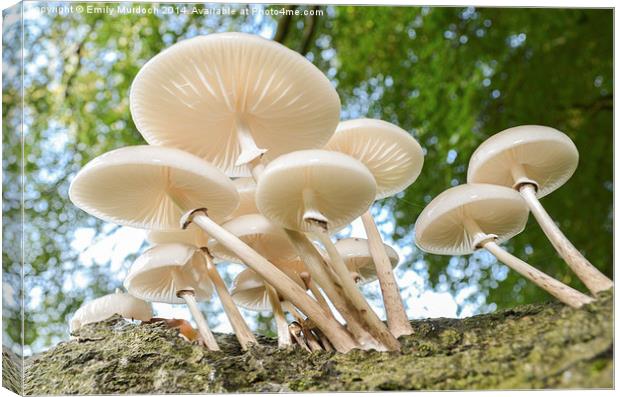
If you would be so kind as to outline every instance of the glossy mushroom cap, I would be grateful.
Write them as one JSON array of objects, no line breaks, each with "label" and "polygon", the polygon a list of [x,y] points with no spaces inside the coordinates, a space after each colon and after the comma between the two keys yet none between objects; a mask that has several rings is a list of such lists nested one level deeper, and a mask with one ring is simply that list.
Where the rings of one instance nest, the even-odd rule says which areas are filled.
[{"label": "glossy mushroom cap", "polygon": [[420,174],[424,160],[424,154],[420,145],[409,133],[397,126],[385,121],[374,119],[357,119],[341,122],[338,126],[335,133],[323,149],[341,152],[359,160],[370,170],[376,180],[377,188],[376,199],[381,199],[395,194],[405,189],[415,181]]},{"label": "glossy mushroom cap", "polygon": [[206,273],[206,266],[203,254],[193,246],[181,244],[166,244],[153,247],[145,251],[132,265],[125,279],[124,284],[129,293],[146,301],[176,304],[184,303],[183,299],[177,296],[178,292],[184,290],[193,290],[197,301],[202,301],[210,299],[212,292],[212,284]]},{"label": "glossy mushroom cap", "polygon": [[201,247],[208,247],[209,237],[202,229],[193,224],[190,224],[187,229],[183,230],[167,231],[160,231],[152,230],[147,233],[146,240],[153,245],[157,245],[173,243],[177,243],[189,245],[200,248]]},{"label": "glossy mushroom cap", "polygon": [[[81,209],[98,218],[121,225],[158,230],[180,230],[179,222],[184,212],[197,208],[208,207],[209,216],[216,220],[221,220],[238,206],[238,194],[230,179],[214,166],[195,156],[177,149],[143,145],[120,148],[96,157],[83,167],[72,182],[69,191],[70,200]],[[176,204],[184,208],[180,210]]]},{"label": "glossy mushroom cap", "polygon": [[230,216],[231,219],[244,215],[251,214],[257,214],[259,212],[256,206],[255,198],[256,184],[252,177],[243,177],[233,180],[233,183],[237,189],[240,198],[238,207]]},{"label": "glossy mushroom cap", "polygon": [[[368,240],[360,238],[346,238],[338,241],[335,245],[344,262],[349,270],[358,274],[361,279],[360,282],[364,284],[371,282],[377,279],[376,269],[374,261],[370,252]],[[393,268],[397,266],[399,261],[399,257],[397,253],[391,246],[384,244],[385,250]]]},{"label": "glossy mushroom cap", "polygon": [[[578,165],[579,155],[576,147],[570,138],[562,132],[549,127],[534,125],[525,125],[507,129],[492,136],[480,145],[470,159],[468,171],[468,183],[487,183],[516,188],[520,184],[529,180],[537,185],[537,197],[543,197],[560,187],[572,176]],[[524,175],[514,171],[520,167]]]},{"label": "glossy mushroom cap", "polygon": [[[292,244],[282,229],[271,222],[266,218],[260,214],[249,214],[235,218],[221,225],[232,234],[236,236],[268,260],[272,262],[281,262],[290,260],[297,257],[297,252]],[[235,254],[213,239],[208,246],[210,252],[214,257],[236,263],[243,263],[243,261]]]},{"label": "glossy mushroom cap", "polygon": [[74,314],[70,322],[70,332],[74,332],[80,329],[84,325],[91,323],[102,321],[116,314],[120,314],[123,318],[144,321],[151,319],[153,315],[151,304],[128,294],[117,290],[117,292],[95,299],[82,305]]},{"label": "glossy mushroom cap", "polygon": [[366,211],[374,200],[376,192],[376,186],[373,175],[362,163],[347,155],[341,153],[322,150],[307,150],[286,154],[269,163],[263,173],[257,186],[256,197],[257,207],[266,218],[285,228],[305,232],[312,231],[312,224],[303,218],[313,214],[326,219],[328,230],[335,230],[348,224]]},{"label": "glossy mushroom cap", "polygon": [[240,33],[216,33],[181,41],[156,56],[144,65],[133,82],[130,94],[130,108],[135,124],[148,143],[156,145],[176,147],[192,153],[214,164],[231,176],[250,176],[249,167],[239,158],[242,153],[240,145],[249,138],[238,132],[246,127],[248,131],[257,155],[266,150],[265,159],[269,161],[284,153],[296,150],[322,147],[329,139],[338,124],[340,111],[340,100],[330,81],[310,62],[298,53],[280,44],[255,35]]},{"label": "glossy mushroom cap", "polygon": [[[234,279],[231,289],[231,295],[235,304],[245,309],[253,311],[272,311],[272,309],[268,294],[264,284],[264,281],[257,273],[250,269],[245,269]],[[286,274],[301,287],[305,289],[303,282],[297,274]]]},{"label": "glossy mushroom cap", "polygon": [[528,207],[517,191],[502,186],[483,184],[464,184],[449,189],[440,194],[427,205],[418,218],[415,225],[415,237],[417,246],[425,252],[443,255],[464,255],[469,254],[476,250],[479,243],[474,232],[466,226],[469,220],[473,220],[484,234],[496,236],[496,242],[501,243],[520,233],[525,227],[529,213]]}]

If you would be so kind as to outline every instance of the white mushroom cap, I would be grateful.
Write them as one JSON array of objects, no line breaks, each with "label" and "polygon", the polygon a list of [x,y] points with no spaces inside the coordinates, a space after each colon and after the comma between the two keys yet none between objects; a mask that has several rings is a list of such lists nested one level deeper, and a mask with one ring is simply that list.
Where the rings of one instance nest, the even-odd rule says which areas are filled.
[{"label": "white mushroom cap", "polygon": [[307,150],[286,154],[268,164],[259,181],[256,193],[256,203],[261,213],[268,219],[285,228],[306,232],[312,231],[312,225],[303,218],[311,215],[325,218],[329,230],[335,230],[347,225],[366,211],[374,200],[376,191],[376,183],[370,171],[359,161],[345,154],[321,150]]},{"label": "white mushroom cap", "polygon": [[135,260],[123,284],[130,294],[148,301],[175,304],[185,303],[183,299],[177,296],[178,292],[185,290],[194,291],[196,301],[210,300],[212,292],[212,284],[207,275],[203,254],[195,247],[187,245],[174,243],[155,246],[147,250]]},{"label": "white mushroom cap", "polygon": [[464,184],[449,189],[443,192],[430,202],[422,212],[415,223],[415,237],[417,246],[425,252],[443,255],[463,255],[472,253],[477,247],[478,242],[466,227],[466,223],[468,219],[476,222],[481,231],[489,235],[495,235],[498,243],[505,241],[518,234],[525,228],[529,213],[528,207],[517,191],[502,186],[483,184]]},{"label": "white mushroom cap", "polygon": [[[170,47],[147,62],[137,75],[131,87],[130,98],[131,113],[138,129],[149,144],[181,148],[211,162],[231,176],[251,176],[246,163],[264,151],[267,162],[289,151],[322,147],[329,139],[338,124],[340,111],[340,100],[333,86],[320,70],[298,53],[278,43],[253,35],[242,33],[217,33],[185,40]],[[248,150],[242,154],[242,143]]]},{"label": "white mushroom cap", "polygon": [[[550,127],[534,125],[525,125],[507,129],[492,136],[480,145],[470,159],[468,171],[468,183],[486,183],[512,187],[528,180],[535,182],[537,186],[537,197],[543,197],[563,185],[573,174],[577,168],[579,157],[578,151],[571,139],[563,133]],[[517,180],[511,172],[511,166],[521,166],[525,174],[525,180]]]},{"label": "white mushroom cap", "polygon": [[[177,149],[142,145],[121,148],[98,156],[83,167],[72,182],[69,191],[70,200],[77,206],[90,214],[106,221],[127,226],[159,230],[180,230],[179,222],[184,212],[196,208],[207,207],[211,218],[221,220],[238,206],[238,194],[230,179],[214,166],[195,156]],[[183,207],[179,210],[175,202]]]},{"label": "white mushroom cap", "polygon": [[209,236],[201,229],[194,224],[190,224],[185,230],[164,231],[150,230],[146,236],[146,240],[150,243],[154,245],[177,243],[189,245],[200,248],[208,246]]},{"label": "white mushroom cap", "polygon": [[[255,311],[272,311],[272,309],[267,290],[264,284],[264,280],[255,272],[251,269],[246,269],[239,273],[233,281],[231,289],[231,295],[235,304],[245,309]],[[303,282],[296,273],[287,274],[287,275],[301,287],[305,289]]]},{"label": "white mushroom cap", "polygon": [[[361,279],[360,282],[364,284],[371,282],[377,279],[376,268],[369,246],[368,240],[360,238],[346,238],[338,241],[335,245],[344,262],[349,270],[358,274]],[[389,245],[384,244],[385,250],[393,268],[397,266],[399,261],[398,253]]]},{"label": "white mushroom cap", "polygon": [[395,194],[405,189],[417,179],[421,172],[424,160],[424,153],[418,142],[408,132],[393,124],[385,121],[374,119],[357,119],[340,122],[335,133],[323,149],[341,152],[359,160],[369,169],[375,178],[377,186],[377,192],[376,199],[381,199]]},{"label": "white mushroom cap", "polygon": [[[271,262],[276,263],[284,262],[296,258],[298,254],[294,247],[282,229],[271,222],[266,218],[260,214],[248,214],[236,218],[226,222],[221,226],[232,234],[239,238],[245,243]],[[215,240],[211,240],[208,246],[210,253],[217,258],[236,263],[243,263],[243,261],[234,253]]]},{"label": "white mushroom cap", "polygon": [[84,325],[105,320],[113,315],[118,314],[124,318],[145,321],[151,319],[153,315],[151,304],[121,291],[117,290],[115,293],[106,295],[93,300],[82,305],[74,314],[70,322],[70,332],[74,332],[80,329]]},{"label": "white mushroom cap", "polygon": [[244,215],[251,214],[255,214],[259,212],[256,206],[255,198],[256,184],[252,177],[244,177],[233,180],[233,183],[237,189],[240,198],[238,207],[230,216],[230,218],[235,218]]}]

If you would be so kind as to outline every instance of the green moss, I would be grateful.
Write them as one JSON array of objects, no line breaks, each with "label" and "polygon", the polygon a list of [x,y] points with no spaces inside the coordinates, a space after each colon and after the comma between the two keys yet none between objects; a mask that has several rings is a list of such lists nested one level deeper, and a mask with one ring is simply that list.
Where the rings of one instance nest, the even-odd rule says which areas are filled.
[{"label": "green moss", "polygon": [[2,356],[2,386],[18,394],[22,394],[22,360],[9,349],[3,347]]},{"label": "green moss", "polygon": [[592,305],[578,311],[558,304],[530,305],[461,320],[444,318],[412,321],[415,334],[400,339],[403,351],[396,353],[383,353],[372,351],[353,351],[347,354],[317,352],[310,354],[298,348],[277,349],[274,339],[259,337],[260,346],[243,353],[233,335],[216,335],[223,351],[211,352],[182,340],[174,330],[168,329],[162,324],[134,325],[117,317],[83,328],[77,337],[27,361],[25,390],[29,394],[190,393],[235,392],[409,390],[548,388],[611,388],[613,376],[612,347],[613,334],[612,295],[608,292]]}]

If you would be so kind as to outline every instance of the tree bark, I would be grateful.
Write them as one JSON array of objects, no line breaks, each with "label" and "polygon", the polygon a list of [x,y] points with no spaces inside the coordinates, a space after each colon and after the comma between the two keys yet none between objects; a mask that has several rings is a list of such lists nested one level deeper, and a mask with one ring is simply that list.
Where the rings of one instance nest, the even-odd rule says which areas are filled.
[{"label": "tree bark", "polygon": [[[411,321],[415,334],[399,338],[403,350],[399,353],[354,350],[346,354],[330,352],[308,352],[299,348],[278,349],[276,339],[257,337],[260,345],[243,352],[233,334],[215,334],[222,351],[213,352],[183,340],[175,329],[167,328],[164,323],[134,324],[116,317],[83,327],[72,340],[61,343],[46,352],[25,360],[25,394],[197,393],[303,391],[424,390],[576,388],[611,388],[613,384],[613,301],[611,292],[605,292],[596,302],[577,309],[554,303],[528,305],[464,319],[429,319]],[[5,365],[13,365],[5,353]]]}]

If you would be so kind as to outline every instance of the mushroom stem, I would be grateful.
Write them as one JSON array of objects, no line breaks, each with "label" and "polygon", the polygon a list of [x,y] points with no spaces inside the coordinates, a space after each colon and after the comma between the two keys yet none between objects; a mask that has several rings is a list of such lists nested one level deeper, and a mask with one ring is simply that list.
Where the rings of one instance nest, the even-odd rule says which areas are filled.
[{"label": "mushroom stem", "polygon": [[401,298],[399,288],[392,270],[392,266],[376,224],[369,209],[361,217],[366,233],[368,239],[369,249],[375,265],[377,276],[379,281],[386,313],[388,328],[396,338],[405,335],[409,335],[413,333],[413,329],[410,324]]},{"label": "mushroom stem", "polygon": [[301,314],[290,302],[285,301],[281,303],[282,305],[283,310],[284,310],[290,313],[297,322],[301,324],[305,321],[302,315]]},{"label": "mushroom stem", "polygon": [[263,172],[265,168],[265,166],[261,156],[260,156],[248,163],[249,166],[251,171],[252,177],[255,183],[258,181],[260,176]]},{"label": "mushroom stem", "polygon": [[264,283],[267,292],[272,309],[272,311],[276,324],[277,333],[278,337],[278,348],[284,348],[291,345],[291,342],[288,325],[278,294],[274,288],[270,284]]},{"label": "mushroom stem", "polygon": [[504,250],[492,240],[488,240],[482,243],[482,246],[494,255],[498,259],[555,297],[562,302],[574,308],[578,308],[585,304],[592,302],[592,298],[581,293],[542,272]]},{"label": "mushroom stem", "polygon": [[485,248],[499,260],[532,282],[537,285],[562,302],[572,307],[577,308],[585,304],[592,302],[592,298],[564,284],[509,253],[503,249],[495,242],[496,236],[485,234],[474,220],[470,218],[465,218],[464,225],[467,231],[474,239],[476,246]]},{"label": "mushroom stem", "polygon": [[334,280],[329,274],[325,261],[307,236],[299,232],[287,229],[284,229],[291,241],[298,251],[301,258],[303,258],[307,268],[313,280],[313,284],[317,284],[321,287],[333,304],[336,309],[342,316],[346,322],[347,328],[350,332],[360,344],[362,348],[377,348],[379,343],[361,324],[360,320],[355,316],[355,308],[351,306],[346,297],[338,279]]},{"label": "mushroom stem", "polygon": [[317,334],[322,346],[324,350],[329,352],[334,350],[331,344],[327,338],[318,330],[315,329],[315,333]]},{"label": "mushroom stem", "polygon": [[513,188],[519,189],[517,188],[524,184],[531,184],[537,187],[537,183],[529,178],[528,177],[526,171],[521,163],[517,162],[518,161],[513,161],[510,167],[510,171],[514,182]]},{"label": "mushroom stem", "polygon": [[[242,261],[270,284],[278,286],[280,294],[299,308],[310,318],[314,320],[339,352],[346,352],[356,347],[356,343],[339,323],[326,315],[316,301],[306,294],[304,290],[279,269],[238,238],[213,221],[206,215],[206,211],[193,210],[183,218],[193,218],[193,222],[222,245],[236,254]],[[189,224],[192,220],[185,221],[185,226]]]},{"label": "mushroom stem", "polygon": [[290,333],[295,340],[298,345],[308,352],[312,352],[306,343],[306,341],[302,335],[302,329],[301,325],[296,322],[292,322],[289,326],[288,324],[287,332],[291,332]]},{"label": "mushroom stem", "polygon": [[321,346],[316,337],[309,328],[305,327],[302,323],[302,331],[305,337],[307,343],[310,348],[311,351],[320,351],[324,350]]},{"label": "mushroom stem", "polygon": [[211,255],[203,250],[206,259],[207,267],[207,273],[213,284],[222,304],[224,310],[230,322],[236,336],[243,350],[247,350],[252,344],[257,345],[258,343],[254,335],[245,321],[234,302],[211,257]]},{"label": "mushroom stem", "polygon": [[268,150],[259,148],[254,140],[249,127],[241,118],[237,118],[236,125],[237,137],[241,151],[236,161],[235,165],[240,166],[251,162],[255,159],[263,155]]},{"label": "mushroom stem", "polygon": [[386,326],[373,311],[357,287],[349,271],[330,238],[326,230],[317,230],[314,234],[324,246],[330,258],[332,267],[341,282],[347,298],[351,301],[363,322],[368,326],[368,331],[389,350],[396,351],[400,350],[400,344],[396,338],[390,332]]},{"label": "mushroom stem", "polygon": [[300,324],[304,336],[307,344],[310,348],[310,350],[314,351],[323,350],[317,339],[308,326],[306,325],[307,323],[300,313],[296,307],[289,302],[283,302],[283,306],[285,310],[289,312],[294,317],[296,322]]},{"label": "mushroom stem", "polygon": [[319,304],[321,306],[328,316],[334,318],[329,306],[322,293],[315,284],[312,280],[312,278],[309,273],[305,272],[300,273],[300,277],[304,283],[306,289],[310,290],[312,294]]},{"label": "mushroom stem", "polygon": [[608,278],[587,260],[573,245],[562,232],[541,204],[537,198],[535,186],[528,184],[522,184],[519,188],[520,193],[528,205],[542,229],[558,253],[572,270],[593,294],[597,294],[602,291],[607,290],[613,287],[613,281]]},{"label": "mushroom stem", "polygon": [[215,351],[219,351],[220,349],[214,336],[212,333],[204,316],[197,306],[193,291],[185,290],[180,290],[177,295],[185,301],[197,325],[200,334],[205,344],[209,350]]},{"label": "mushroom stem", "polygon": [[318,210],[316,204],[316,196],[315,192],[311,189],[304,189],[302,195],[304,206],[305,211],[302,217],[305,222],[321,225],[327,226],[328,221],[327,217]]}]

